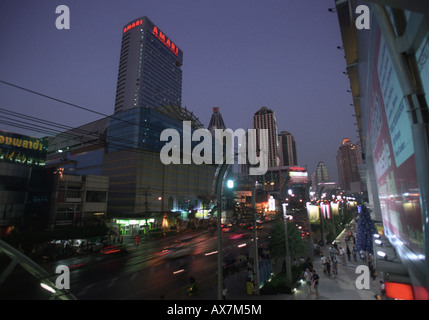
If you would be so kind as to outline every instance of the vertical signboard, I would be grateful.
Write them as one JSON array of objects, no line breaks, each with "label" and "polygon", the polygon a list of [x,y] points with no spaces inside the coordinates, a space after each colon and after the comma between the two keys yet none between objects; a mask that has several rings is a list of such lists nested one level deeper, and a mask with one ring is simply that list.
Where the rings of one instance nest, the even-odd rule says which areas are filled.
[{"label": "vertical signboard", "polygon": [[410,119],[407,112],[409,108],[403,94],[387,48],[380,31],[376,29],[376,39],[372,54],[374,61],[374,68],[372,74],[372,85],[369,93],[370,97],[368,126],[369,140],[372,149],[380,202],[384,225],[415,253],[423,253],[423,238],[418,186]]}]

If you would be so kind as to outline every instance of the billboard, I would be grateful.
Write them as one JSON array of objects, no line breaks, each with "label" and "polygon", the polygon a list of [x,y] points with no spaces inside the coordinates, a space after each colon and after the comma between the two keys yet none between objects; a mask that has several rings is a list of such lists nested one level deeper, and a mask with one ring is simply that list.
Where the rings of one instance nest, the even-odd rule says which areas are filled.
[{"label": "billboard", "polygon": [[409,107],[402,91],[386,45],[378,27],[375,33],[375,38],[372,57],[374,65],[373,72],[368,75],[371,80],[372,84],[368,93],[368,139],[373,155],[373,161],[378,188],[380,203],[384,226],[388,229],[413,251],[417,254],[424,253],[420,202],[411,126],[408,111]]},{"label": "billboard", "polygon": [[0,131],[0,161],[4,161],[23,164],[30,165],[38,165],[42,166],[45,165],[47,150],[47,140],[32,137],[4,131]]}]

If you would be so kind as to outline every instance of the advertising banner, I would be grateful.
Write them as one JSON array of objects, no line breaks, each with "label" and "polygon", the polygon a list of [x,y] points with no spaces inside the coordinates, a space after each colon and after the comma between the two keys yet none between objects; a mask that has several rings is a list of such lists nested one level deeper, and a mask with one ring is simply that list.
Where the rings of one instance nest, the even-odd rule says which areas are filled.
[{"label": "advertising banner", "polygon": [[372,84],[370,94],[370,106],[368,124],[369,140],[373,153],[374,164],[384,225],[412,250],[417,253],[423,252],[423,238],[418,186],[410,121],[407,111],[409,108],[403,94],[387,48],[379,30],[376,34],[375,46],[373,51],[374,63],[374,69],[372,73]]}]

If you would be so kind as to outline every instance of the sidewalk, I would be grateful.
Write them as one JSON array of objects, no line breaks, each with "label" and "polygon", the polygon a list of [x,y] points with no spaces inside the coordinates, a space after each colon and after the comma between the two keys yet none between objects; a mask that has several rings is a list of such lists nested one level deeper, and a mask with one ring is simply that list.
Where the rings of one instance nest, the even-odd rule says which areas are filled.
[{"label": "sidewalk", "polygon": [[[349,262],[346,256],[346,266],[341,265],[341,258],[338,264],[338,274],[335,278],[331,273],[330,277],[323,273],[323,268],[320,257],[314,257],[313,266],[320,278],[319,283],[319,297],[316,298],[313,287],[309,296],[308,291],[307,284],[303,281],[294,294],[262,295],[248,295],[246,292],[246,270],[237,274],[228,276],[223,280],[227,288],[227,300],[375,300],[375,295],[379,293],[379,275],[374,281],[371,277],[370,285],[370,289],[357,289],[356,284],[356,280],[361,273],[356,273],[356,267],[360,265],[365,265],[367,264],[359,259],[355,263],[352,256]],[[200,292],[198,296],[192,297],[189,299],[198,300],[209,300],[217,299],[217,286],[213,285],[208,292]],[[346,248],[345,238],[345,231],[336,240],[339,247]],[[324,256],[329,256],[329,245],[325,245],[322,250]]]}]

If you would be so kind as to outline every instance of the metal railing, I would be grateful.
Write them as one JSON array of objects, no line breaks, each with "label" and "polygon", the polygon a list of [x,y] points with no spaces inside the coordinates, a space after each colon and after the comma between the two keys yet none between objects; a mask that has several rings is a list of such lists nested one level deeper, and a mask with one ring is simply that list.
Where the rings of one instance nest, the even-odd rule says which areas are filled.
[{"label": "metal railing", "polygon": [[56,300],[77,300],[68,290],[64,289],[58,289],[55,283],[51,279],[51,275],[44,269],[28,257],[15,248],[10,245],[4,241],[0,240],[0,253],[3,253],[9,257],[11,261],[10,262],[0,275],[0,291],[2,287],[2,285],[9,276],[10,276],[14,269],[18,264],[22,266],[29,274],[39,281],[41,286],[50,293],[49,299]]}]

